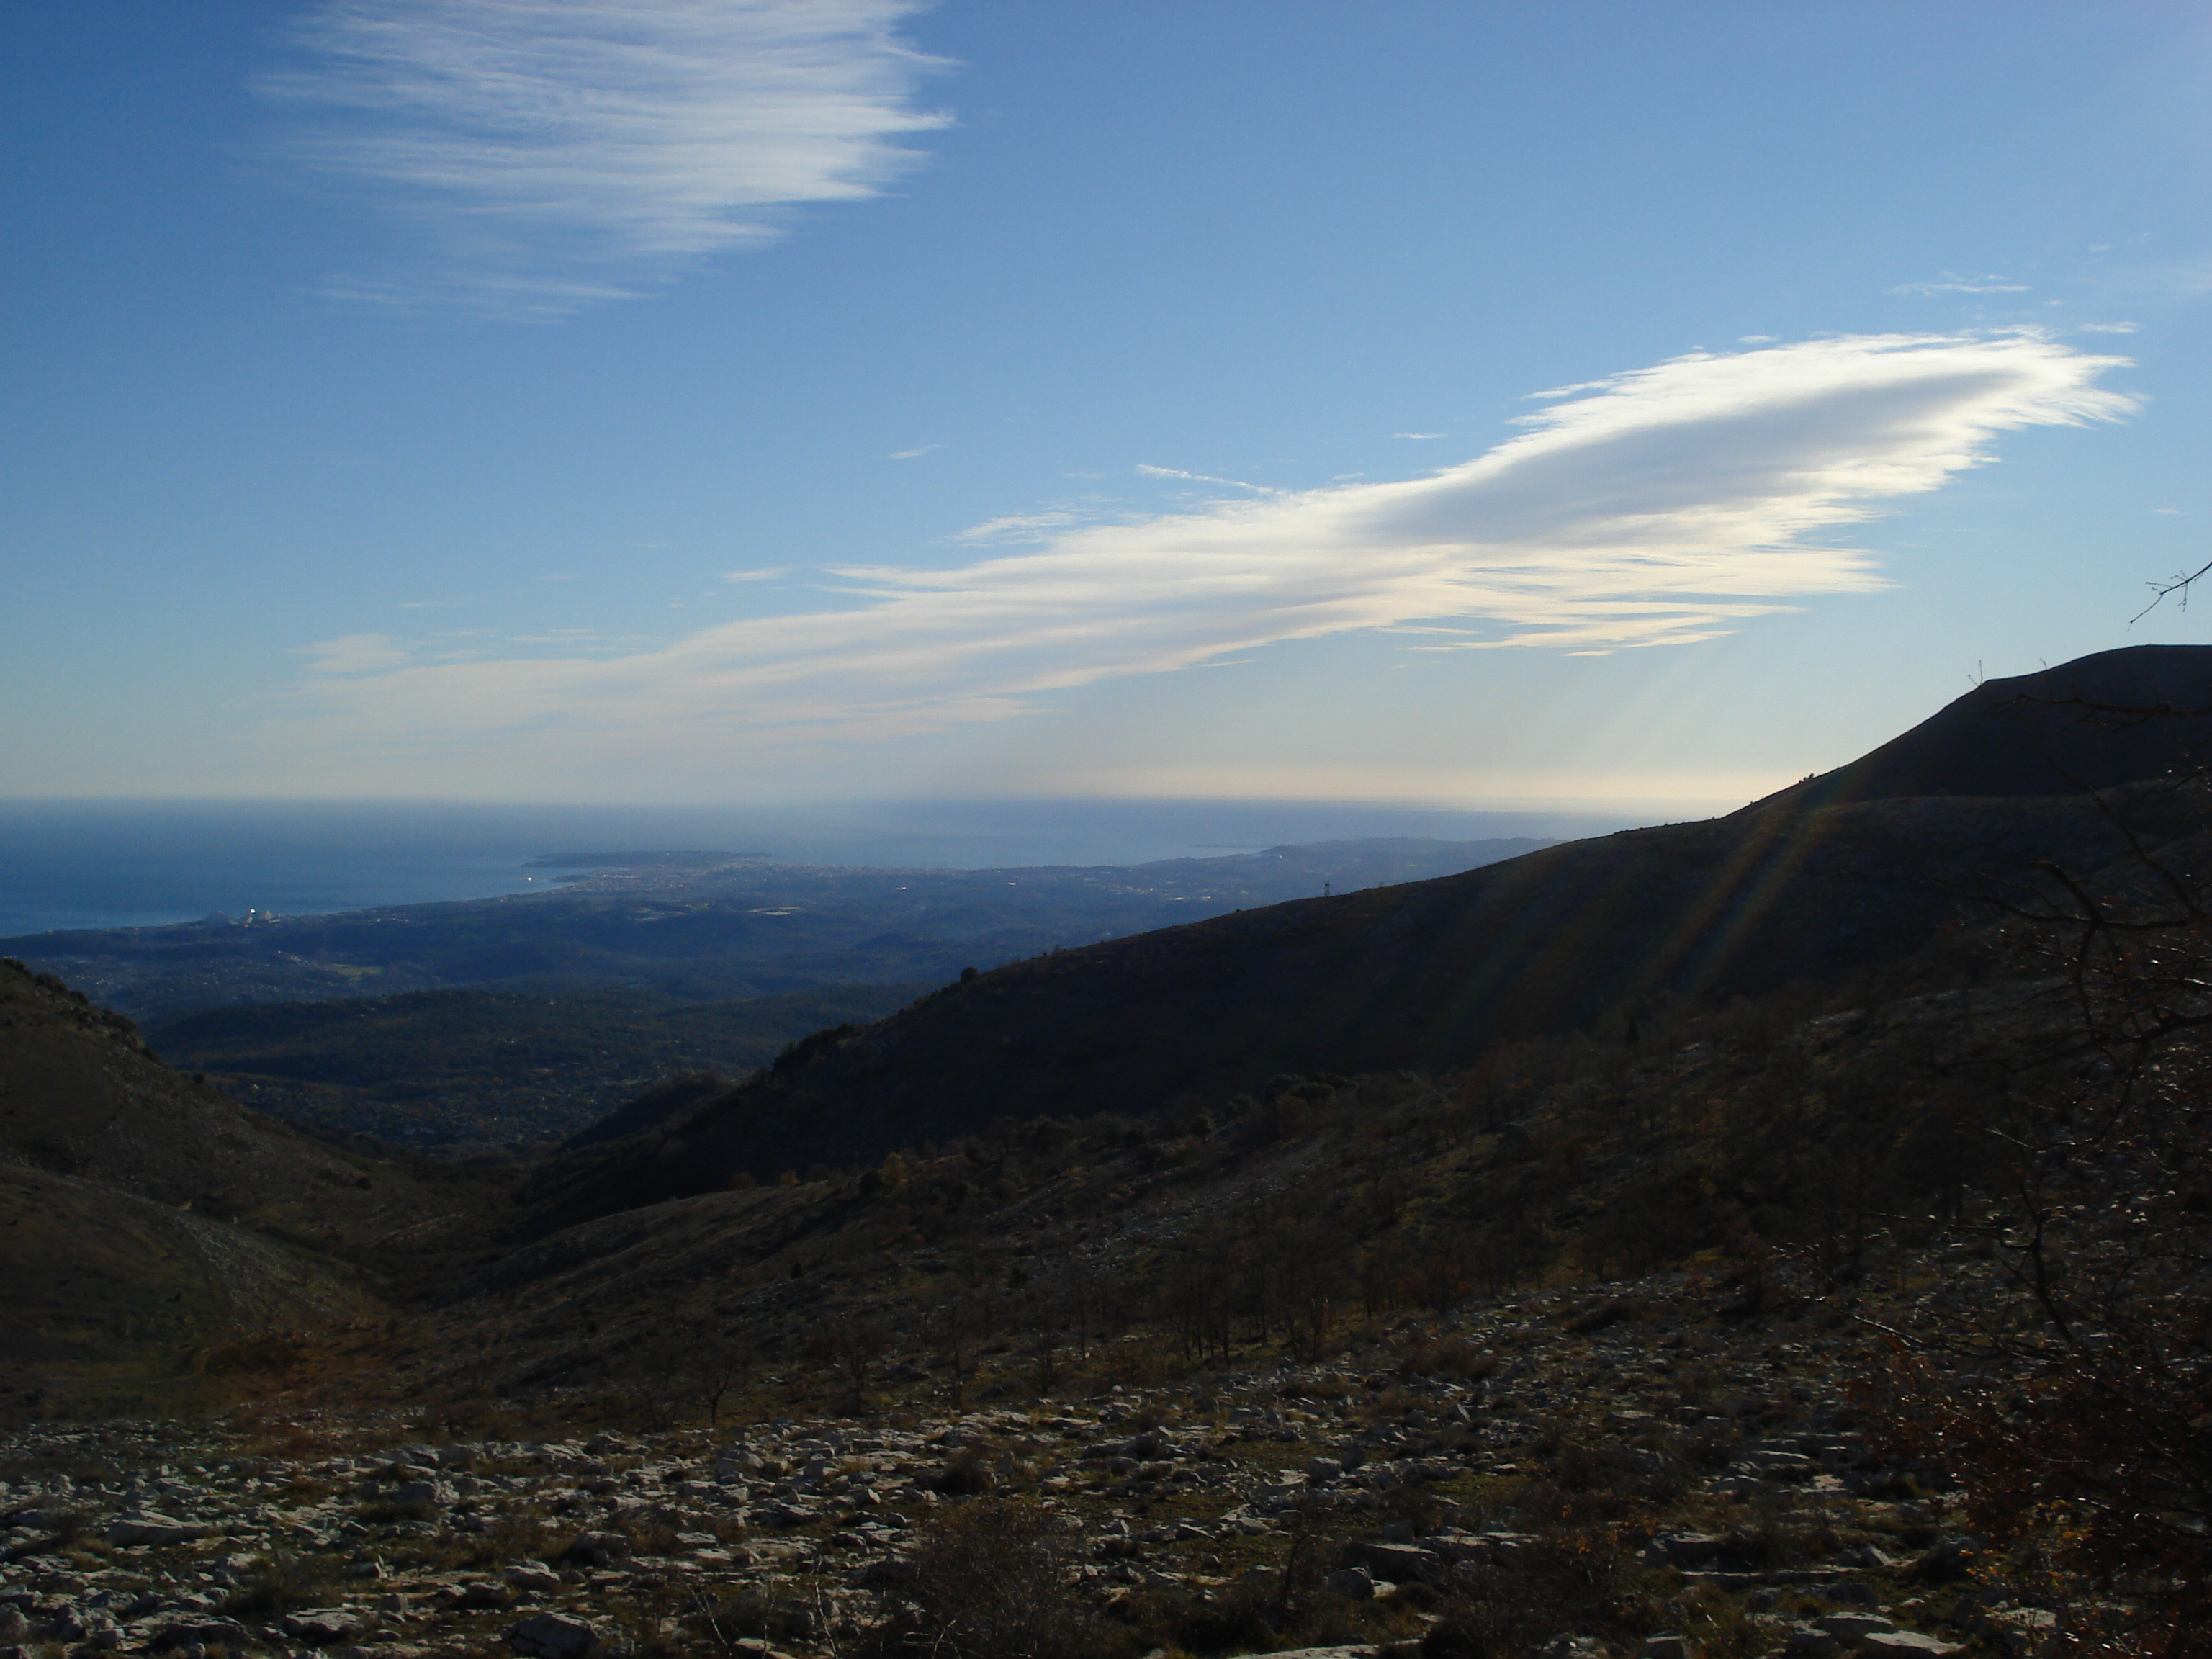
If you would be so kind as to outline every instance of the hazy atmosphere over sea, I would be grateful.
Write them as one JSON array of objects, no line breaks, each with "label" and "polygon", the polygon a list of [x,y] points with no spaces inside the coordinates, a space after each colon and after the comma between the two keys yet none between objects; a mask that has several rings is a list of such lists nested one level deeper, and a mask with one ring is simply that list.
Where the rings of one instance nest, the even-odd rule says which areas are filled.
[{"label": "hazy atmosphere over sea", "polygon": [[1283,843],[1398,837],[1451,842],[1584,836],[1624,827],[1625,819],[1593,814],[1472,812],[1410,806],[1320,802],[1047,800],[880,803],[817,808],[540,807],[461,804],[179,801],[46,803],[0,806],[0,937],[57,929],[153,926],[255,911],[301,915],[547,890],[592,865],[549,860],[648,848],[744,854],[800,864],[952,869],[1125,864],[1177,858],[1214,859]]},{"label": "hazy atmosphere over sea", "polygon": [[268,798],[734,805],[1096,798],[1376,801],[1670,818],[1725,810],[1860,751],[1972,684],[2114,646],[2198,638],[2197,617],[2172,604],[2131,624],[2154,583],[2203,562],[2212,247],[2203,229],[2212,40],[2199,7],[2035,4],[910,4],[908,0],[88,0],[5,15],[7,197],[0,789],[15,800]]}]

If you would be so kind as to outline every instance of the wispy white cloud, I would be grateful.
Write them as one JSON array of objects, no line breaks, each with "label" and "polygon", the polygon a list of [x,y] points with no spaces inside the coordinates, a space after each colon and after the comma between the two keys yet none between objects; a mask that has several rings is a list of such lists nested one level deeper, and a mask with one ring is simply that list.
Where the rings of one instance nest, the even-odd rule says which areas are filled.
[{"label": "wispy white cloud", "polygon": [[726,582],[738,584],[775,580],[789,574],[791,566],[773,567],[729,571],[722,574],[721,580]]},{"label": "wispy white cloud", "polygon": [[902,460],[919,458],[947,447],[942,443],[933,443],[909,449],[890,453],[885,459]]},{"label": "wispy white cloud", "polygon": [[2086,277],[2092,285],[2106,292],[2195,300],[2212,292],[2212,255],[2201,254],[2179,259],[2145,262],[2130,259],[2096,267]]},{"label": "wispy white cloud", "polygon": [[375,633],[362,633],[339,637],[298,648],[297,653],[307,657],[309,672],[318,674],[344,675],[392,670],[409,663],[411,653],[394,635]]},{"label": "wispy white cloud", "polygon": [[1393,438],[1401,440],[1428,441],[1442,439],[1449,435],[1442,432],[1421,432],[1403,431],[1392,434]]},{"label": "wispy white cloud", "polygon": [[331,279],[329,292],[359,301],[411,306],[452,301],[513,316],[557,315],[599,301],[637,295],[696,256],[779,234],[779,212],[796,204],[873,195],[920,159],[898,139],[947,123],[912,103],[920,78],[943,65],[893,33],[923,0],[320,0],[295,26],[302,61],[258,82],[296,116],[279,142],[292,160],[363,188],[428,232],[433,253],[399,270]]},{"label": "wispy white cloud", "polygon": [[1076,522],[1076,514],[1069,509],[1054,509],[1038,513],[1002,515],[955,532],[948,540],[963,543],[1030,542],[1049,540],[1053,533],[1065,529]]},{"label": "wispy white cloud", "polygon": [[1182,470],[1139,464],[1133,469],[1141,476],[1218,484],[1246,490],[1262,495],[1279,493],[1268,487],[1211,475],[1204,475]]},{"label": "wispy white cloud", "polygon": [[2042,335],[1833,337],[1733,354],[1698,353],[1612,378],[1523,421],[1528,428],[1478,457],[1415,480],[1337,485],[1060,532],[1047,547],[943,569],[848,568],[839,609],[725,623],[664,647],[599,661],[562,657],[404,668],[312,685],[308,740],[405,757],[497,743],[507,764],[559,768],[653,744],[702,757],[887,738],[1022,714],[1049,695],[1115,677],[1178,671],[1284,642],[1358,631],[1403,634],[1413,650],[1523,647],[1589,651],[1697,642],[1816,597],[1880,586],[1870,556],[1817,538],[1989,459],[1996,434],[2016,428],[2118,418],[2135,405],[2095,382],[2124,359],[2090,355]]},{"label": "wispy white cloud", "polygon": [[2010,282],[2003,276],[1996,274],[1977,276],[1945,272],[1942,280],[1901,284],[1890,289],[1892,294],[1929,295],[1946,294],[2022,293],[2030,291],[2029,285]]},{"label": "wispy white cloud", "polygon": [[2139,331],[2140,325],[2131,321],[2118,321],[2107,323],[2090,323],[2077,325],[2081,331],[2122,334]]}]

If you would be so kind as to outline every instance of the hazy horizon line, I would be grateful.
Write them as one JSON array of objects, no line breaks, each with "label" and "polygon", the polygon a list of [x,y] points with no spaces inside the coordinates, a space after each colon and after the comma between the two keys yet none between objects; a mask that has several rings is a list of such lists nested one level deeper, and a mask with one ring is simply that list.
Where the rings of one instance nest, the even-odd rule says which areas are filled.
[{"label": "hazy horizon line", "polygon": [[1760,797],[1742,795],[1493,796],[1121,793],[1021,792],[968,792],[889,795],[833,795],[743,800],[663,799],[516,799],[403,794],[286,794],[70,793],[0,795],[0,810],[47,806],[310,806],[335,808],[374,806],[508,811],[769,811],[995,805],[1329,807],[1465,813],[1582,813],[1590,816],[1617,816],[1620,811],[1708,807],[1732,809]]}]

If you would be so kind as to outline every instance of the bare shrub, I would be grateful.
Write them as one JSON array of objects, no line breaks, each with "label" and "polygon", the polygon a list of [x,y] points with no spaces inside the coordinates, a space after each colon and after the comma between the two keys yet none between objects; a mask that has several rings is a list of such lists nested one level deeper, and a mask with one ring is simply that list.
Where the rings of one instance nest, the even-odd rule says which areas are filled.
[{"label": "bare shrub", "polygon": [[1345,1537],[1333,1522],[1303,1517],[1291,1535],[1282,1568],[1255,1569],[1212,1595],[1200,1595],[1187,1590],[1158,1595],[1132,1604],[1128,1611],[1138,1638],[1149,1647],[1189,1652],[1246,1651],[1363,1644],[1374,1639],[1374,1604],[1363,1605],[1326,1590],[1324,1580],[1344,1559]]},{"label": "bare shrub", "polygon": [[220,1611],[234,1618],[265,1620],[300,1608],[326,1605],[334,1593],[332,1585],[318,1563],[287,1552],[270,1555],[264,1565],[249,1573],[222,1601]]},{"label": "bare shrub", "polygon": [[937,1491],[948,1496],[963,1497],[979,1496],[992,1490],[997,1480],[981,1449],[971,1446],[957,1449],[933,1483]]},{"label": "bare shrub", "polygon": [[1406,1349],[1399,1363],[1400,1376],[1409,1379],[1417,1376],[1448,1376],[1467,1381],[1481,1380],[1496,1373],[1500,1364],[1494,1355],[1483,1353],[1475,1345],[1462,1336],[1437,1339],[1425,1338],[1418,1340]]},{"label": "bare shrub", "polygon": [[1551,1637],[1563,1631],[1630,1647],[1656,1626],[1660,1605],[1640,1584],[1631,1557],[1611,1540],[1595,1533],[1571,1532],[1552,1535],[1540,1547],[1520,1550],[1503,1562],[1454,1568],[1442,1584],[1443,1614],[1421,1640],[1421,1659],[1512,1659],[1540,1650]]},{"label": "bare shrub", "polygon": [[703,1595],[695,1597],[679,1622],[684,1629],[702,1638],[716,1653],[735,1656],[757,1655],[763,1641],[804,1640],[811,1632],[814,1622],[805,1609],[787,1600],[776,1600],[755,1589],[744,1587],[726,1600]]},{"label": "bare shrub", "polygon": [[1123,1646],[1123,1634],[1100,1619],[1069,1587],[1069,1561],[1053,1516],[1029,1502],[965,1504],[927,1530],[912,1556],[911,1577],[888,1595],[885,1618],[862,1641],[857,1659],[1109,1659]]}]

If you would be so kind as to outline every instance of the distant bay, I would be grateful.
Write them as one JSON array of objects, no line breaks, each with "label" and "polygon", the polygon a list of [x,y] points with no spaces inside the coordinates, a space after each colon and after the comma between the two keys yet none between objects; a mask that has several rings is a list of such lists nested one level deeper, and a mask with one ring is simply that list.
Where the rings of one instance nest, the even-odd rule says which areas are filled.
[{"label": "distant bay", "polygon": [[1461,841],[1510,836],[1583,837],[1648,820],[1617,815],[1473,811],[1419,805],[1245,800],[991,799],[852,803],[799,806],[535,806],[407,802],[67,801],[0,803],[0,936],[68,928],[157,925],[255,909],[293,915],[526,892],[554,884],[562,872],[532,860],[576,848],[746,852],[800,863],[952,868],[1139,863],[1159,859],[1212,856],[1277,845],[1393,836]]}]

